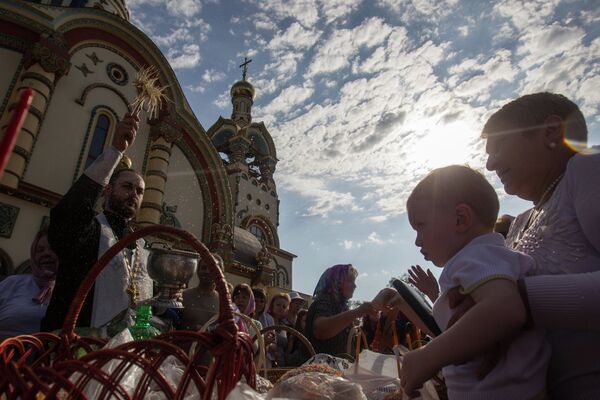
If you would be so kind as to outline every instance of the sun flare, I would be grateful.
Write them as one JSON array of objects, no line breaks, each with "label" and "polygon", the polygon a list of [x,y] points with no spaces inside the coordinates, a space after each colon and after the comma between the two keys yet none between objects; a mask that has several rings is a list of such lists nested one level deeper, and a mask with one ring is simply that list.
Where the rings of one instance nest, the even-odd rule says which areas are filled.
[{"label": "sun flare", "polygon": [[430,170],[436,168],[452,164],[466,164],[471,162],[474,149],[480,139],[478,132],[474,127],[463,121],[458,121],[443,125],[438,125],[432,128],[427,128],[428,132],[413,143],[409,158],[410,162],[417,164]]}]

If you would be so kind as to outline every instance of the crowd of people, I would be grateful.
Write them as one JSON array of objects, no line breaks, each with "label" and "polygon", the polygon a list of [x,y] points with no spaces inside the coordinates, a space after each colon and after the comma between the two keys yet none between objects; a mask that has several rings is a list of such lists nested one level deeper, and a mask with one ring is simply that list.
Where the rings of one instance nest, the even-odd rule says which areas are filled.
[{"label": "crowd of people", "polygon": [[[240,284],[231,289],[231,301],[236,310],[238,328],[254,337],[263,333],[269,367],[298,366],[311,356],[289,327],[306,337],[316,352],[348,357],[348,344],[359,320],[369,349],[390,354],[397,343],[411,348],[411,338],[418,338],[419,329],[427,334],[430,341],[404,355],[401,380],[405,392],[411,394],[442,369],[450,399],[600,399],[600,153],[581,153],[588,138],[585,120],[577,105],[560,94],[536,93],[511,101],[492,114],[482,129],[488,170],[496,173],[508,193],[530,202],[533,207],[516,217],[498,216],[499,201],[495,190],[482,174],[466,166],[453,165],[433,170],[415,186],[406,204],[409,222],[416,233],[415,243],[426,260],[443,269],[438,280],[432,272],[415,265],[409,269],[410,282],[433,302],[433,317],[442,333],[437,335],[413,316],[414,311],[396,290],[386,287],[372,300],[350,309],[358,270],[351,264],[339,264],[326,269],[318,280],[310,305],[297,292],[267,294],[263,288]],[[32,275],[13,275],[0,282],[0,338],[60,328],[79,285],[95,261],[113,244],[132,230],[132,221],[140,207],[145,185],[141,176],[131,168],[114,171],[123,153],[134,142],[139,122],[136,116],[128,115],[118,125],[112,144],[84,173],[51,212],[50,226],[35,237],[31,249]],[[152,283],[146,271],[147,253],[141,240],[114,258],[97,280],[82,309],[78,325],[101,328],[123,310],[152,296]],[[196,330],[205,329],[220,307],[215,285],[203,264],[198,267],[198,286],[183,293],[184,308],[176,317],[175,328]],[[97,215],[94,204],[102,197],[103,212]]]}]

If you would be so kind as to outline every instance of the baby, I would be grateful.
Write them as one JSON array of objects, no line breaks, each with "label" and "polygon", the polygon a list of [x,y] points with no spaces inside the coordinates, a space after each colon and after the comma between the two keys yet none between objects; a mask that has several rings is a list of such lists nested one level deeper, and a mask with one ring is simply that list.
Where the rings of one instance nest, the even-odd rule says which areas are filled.
[{"label": "baby", "polygon": [[[433,306],[433,315],[443,333],[423,347],[405,355],[402,370],[402,385],[407,393],[411,394],[442,367],[450,399],[531,399],[544,398],[547,367],[551,349],[545,341],[543,330],[521,330],[526,320],[526,310],[520,298],[516,281],[532,270],[534,262],[531,257],[505,248],[503,236],[493,232],[499,208],[499,201],[493,188],[481,174],[467,167],[454,165],[434,170],[415,187],[407,202],[409,222],[417,234],[415,243],[425,258],[443,269],[439,280],[441,294]],[[448,323],[452,315],[447,292],[456,287],[473,298],[476,304],[450,328]],[[478,380],[478,370],[485,359],[481,356],[506,339],[513,339],[493,370],[482,379]]]}]

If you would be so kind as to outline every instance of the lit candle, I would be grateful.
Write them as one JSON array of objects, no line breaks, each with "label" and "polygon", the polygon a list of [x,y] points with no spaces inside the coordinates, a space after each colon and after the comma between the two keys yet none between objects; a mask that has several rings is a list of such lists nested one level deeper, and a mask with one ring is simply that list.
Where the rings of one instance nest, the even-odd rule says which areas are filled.
[{"label": "lit candle", "polygon": [[13,112],[11,119],[0,144],[0,177],[2,176],[16,142],[17,137],[21,129],[30,106],[33,99],[33,90],[30,88],[26,88],[23,92],[17,105]]}]

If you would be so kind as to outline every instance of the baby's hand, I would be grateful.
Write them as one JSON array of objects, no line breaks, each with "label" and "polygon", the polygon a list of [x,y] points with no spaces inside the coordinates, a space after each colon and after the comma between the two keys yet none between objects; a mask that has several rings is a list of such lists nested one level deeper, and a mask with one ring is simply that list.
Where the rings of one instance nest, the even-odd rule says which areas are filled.
[{"label": "baby's hand", "polygon": [[405,393],[412,398],[417,395],[417,390],[421,388],[425,382],[433,377],[438,372],[438,367],[429,362],[432,359],[426,353],[426,347],[424,347],[405,354],[402,361],[401,378],[401,385]]}]

